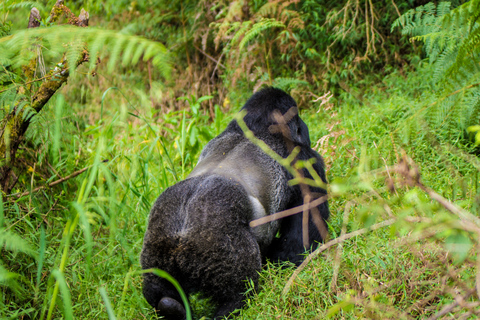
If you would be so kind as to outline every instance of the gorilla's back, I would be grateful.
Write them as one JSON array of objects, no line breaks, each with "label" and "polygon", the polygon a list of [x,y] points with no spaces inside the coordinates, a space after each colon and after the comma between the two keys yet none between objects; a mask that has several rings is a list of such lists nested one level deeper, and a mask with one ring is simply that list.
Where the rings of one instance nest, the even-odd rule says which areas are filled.
[{"label": "gorilla's back", "polygon": [[[201,291],[211,296],[217,304],[215,319],[222,318],[243,305],[246,278],[257,286],[262,259],[269,258],[280,261],[300,261],[305,250],[303,233],[304,215],[295,215],[254,228],[250,228],[249,221],[303,204],[303,195],[298,185],[289,186],[287,181],[293,177],[278,163],[247,139],[237,122],[233,120],[221,134],[212,140],[204,147],[197,165],[188,178],[165,190],[159,197],[151,210],[140,259],[142,269],[159,268],[171,274],[187,292]],[[246,112],[243,120],[252,133],[283,158],[288,157],[293,146],[300,150],[295,160],[307,160],[312,157],[316,160],[311,165],[318,175],[326,182],[322,159],[310,146],[308,128],[298,115],[295,101],[286,93],[276,88],[266,88],[254,94],[241,109]],[[186,311],[181,304],[181,297],[171,283],[147,271],[144,276],[143,293],[149,304],[157,310],[158,314],[171,319],[184,320]],[[310,215],[308,219],[309,243],[323,240]],[[328,207],[325,202],[316,209],[326,221],[328,215]],[[308,187],[311,193],[326,193],[319,187]],[[309,170],[305,168],[300,170],[306,178],[312,178]],[[277,120],[281,114],[287,123]],[[291,134],[282,134],[287,128]]]},{"label": "gorilla's back", "polygon": [[[152,268],[160,268],[169,272],[173,277],[180,279],[188,277],[190,281],[183,284],[189,291],[193,288],[209,293],[212,280],[204,277],[213,268],[224,270],[233,269],[225,275],[225,279],[220,276],[215,279],[218,283],[217,287],[227,286],[224,294],[228,295],[235,291],[240,290],[235,283],[243,283],[237,279],[232,280],[232,275],[236,272],[239,265],[250,269],[244,272],[251,273],[261,266],[261,255],[259,246],[248,224],[254,212],[247,193],[240,183],[234,180],[213,173],[208,175],[195,176],[182,181],[166,189],[156,201],[151,211],[140,260],[143,269]],[[220,234],[217,230],[224,230]],[[193,265],[190,261],[197,261]]]},{"label": "gorilla's back", "polygon": [[[228,243],[228,239],[238,239],[242,238],[246,241],[253,241],[262,253],[270,244],[279,227],[279,222],[275,221],[252,229],[248,226],[250,221],[276,212],[283,209],[286,191],[288,187],[287,180],[282,167],[241,134],[229,133],[219,136],[208,143],[203,150],[198,163],[188,178],[166,189],[156,201],[150,213],[141,259],[143,268],[168,264],[168,269],[175,269],[179,261],[169,261],[182,255],[186,261],[192,253],[197,260],[201,252],[206,255],[205,250],[215,247],[225,252],[223,258],[231,254],[231,246],[216,247],[219,243]],[[146,254],[145,249],[157,251],[156,255]],[[145,257],[152,257],[162,261],[145,261]],[[222,234],[218,236],[218,230],[223,230]]]},{"label": "gorilla's back", "polygon": [[[249,212],[248,221],[263,217],[284,209],[286,195],[288,191],[288,186],[284,168],[273,159],[265,155],[261,149],[244,137],[243,133],[228,132],[210,141],[204,149],[197,165],[188,177],[190,178],[202,176],[206,177],[218,175],[241,185],[246,192],[252,208]],[[251,230],[262,250],[270,244],[279,226],[279,221],[274,221]]]}]

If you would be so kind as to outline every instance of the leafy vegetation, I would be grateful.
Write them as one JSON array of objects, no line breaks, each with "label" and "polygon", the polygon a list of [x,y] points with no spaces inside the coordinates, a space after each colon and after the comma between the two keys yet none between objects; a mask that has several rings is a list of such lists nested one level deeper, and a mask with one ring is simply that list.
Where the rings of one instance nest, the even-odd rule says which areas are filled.
[{"label": "leafy vegetation", "polygon": [[391,28],[403,26],[402,33],[414,36],[412,40],[422,40],[425,44],[425,52],[434,68],[432,80],[437,98],[432,104],[419,111],[425,115],[421,118],[446,140],[454,140],[461,139],[466,130],[473,132],[478,131],[477,125],[480,121],[480,104],[478,99],[479,71],[476,61],[479,54],[478,46],[480,42],[478,25],[480,1],[471,1],[450,11],[450,2],[441,2],[436,6],[430,3],[409,11],[395,22]]},{"label": "leafy vegetation", "polygon": [[[220,133],[254,88],[272,84],[290,91],[295,98],[310,129],[312,144],[325,158],[331,198],[330,244],[311,256],[300,269],[268,263],[261,275],[260,291],[249,297],[238,319],[305,318],[479,318],[480,165],[478,144],[480,124],[478,54],[480,1],[431,3],[408,1],[167,1],[105,1],[27,2],[8,0],[0,3],[0,93],[2,170],[9,168],[8,179],[3,179],[0,206],[0,319],[155,319],[154,313],[143,298],[138,260],[150,205],[164,189],[189,175],[204,144]],[[208,297],[189,297],[194,319],[211,316],[212,310]],[[82,7],[91,15],[88,28],[69,23],[73,16],[79,21]],[[48,84],[58,86],[38,109],[35,100]],[[42,17],[38,27],[25,29],[33,5]],[[24,134],[14,135],[25,124]]]}]

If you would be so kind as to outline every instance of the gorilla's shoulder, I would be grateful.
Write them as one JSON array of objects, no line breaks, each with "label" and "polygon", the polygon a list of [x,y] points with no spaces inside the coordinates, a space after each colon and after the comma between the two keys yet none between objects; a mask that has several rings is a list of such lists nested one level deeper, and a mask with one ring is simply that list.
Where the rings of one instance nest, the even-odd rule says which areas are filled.
[{"label": "gorilla's shoulder", "polygon": [[203,149],[200,155],[198,162],[199,163],[205,158],[214,154],[224,154],[228,153],[239,145],[247,140],[239,127],[240,131],[234,130],[224,130],[221,134],[210,141],[207,144]]}]

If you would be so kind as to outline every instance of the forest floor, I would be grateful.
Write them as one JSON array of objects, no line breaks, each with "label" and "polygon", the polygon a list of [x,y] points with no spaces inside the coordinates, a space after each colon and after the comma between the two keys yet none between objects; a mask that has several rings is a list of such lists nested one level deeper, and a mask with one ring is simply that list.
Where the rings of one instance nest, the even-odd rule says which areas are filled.
[{"label": "forest floor", "polygon": [[[312,145],[325,159],[330,199],[329,241],[344,239],[315,254],[297,272],[293,265],[266,264],[261,273],[258,293],[246,282],[246,290],[252,293],[236,319],[347,319],[370,318],[380,319],[453,318],[475,319],[480,315],[479,291],[479,222],[480,203],[478,150],[461,133],[449,142],[425,121],[448,122],[449,115],[429,113],[438,98],[430,89],[434,70],[422,61],[414,71],[394,70],[380,81],[361,87],[348,82],[328,99],[317,100],[310,97],[327,94],[303,87],[292,94],[299,102],[300,114],[309,128]],[[208,97],[189,95],[181,99],[170,99],[167,108],[158,105],[168,97],[161,81],[150,81],[147,64],[135,69],[120,68],[111,73],[100,63],[94,77],[84,75],[82,67],[56,95],[32,126],[27,141],[18,154],[28,173],[6,197],[0,210],[0,285],[0,319],[155,319],[155,314],[142,296],[142,279],[139,257],[149,211],[155,199],[169,186],[187,177],[197,161],[203,146],[223,130],[251,93],[251,88],[224,89],[228,94],[211,109]],[[208,298],[196,294],[190,298],[194,319],[211,318],[214,307]],[[72,175],[76,175],[51,188],[33,189]]]}]

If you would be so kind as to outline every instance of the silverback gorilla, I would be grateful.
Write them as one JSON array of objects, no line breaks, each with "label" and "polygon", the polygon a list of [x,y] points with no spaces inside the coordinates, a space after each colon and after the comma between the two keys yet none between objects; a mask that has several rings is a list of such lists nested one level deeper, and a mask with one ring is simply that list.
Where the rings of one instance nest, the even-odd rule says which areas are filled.
[{"label": "silverback gorilla", "polygon": [[[244,280],[251,279],[256,286],[259,272],[266,257],[275,261],[290,261],[298,264],[304,258],[301,254],[305,252],[302,237],[302,214],[297,214],[254,228],[249,227],[249,221],[303,204],[303,197],[298,185],[290,186],[287,181],[293,177],[289,172],[246,138],[237,121],[233,120],[223,132],[204,147],[197,165],[188,178],[166,189],[156,201],[150,213],[140,259],[143,269],[158,268],[170,273],[180,284],[187,293],[200,291],[211,297],[218,305],[215,317],[220,318],[241,307],[246,285]],[[283,115],[296,104],[291,96],[279,89],[267,88],[254,94],[241,109],[246,111],[244,122],[256,137],[264,141],[271,149],[284,158],[289,155],[288,145],[302,148],[296,158],[301,160],[316,159],[313,167],[324,182],[326,181],[322,158],[311,148],[308,128],[296,113],[287,123],[290,134],[275,133],[271,127],[277,124],[272,114],[277,110]],[[158,314],[170,319],[184,319],[185,311],[178,293],[168,281],[149,273],[144,276],[143,292],[148,303],[154,307]],[[309,241],[314,246],[322,239],[310,216],[309,227]],[[324,202],[317,208],[325,221],[329,215],[328,204]],[[326,191],[320,188],[309,187],[312,193],[325,195]],[[304,168],[303,176],[311,178],[310,173]]]}]

